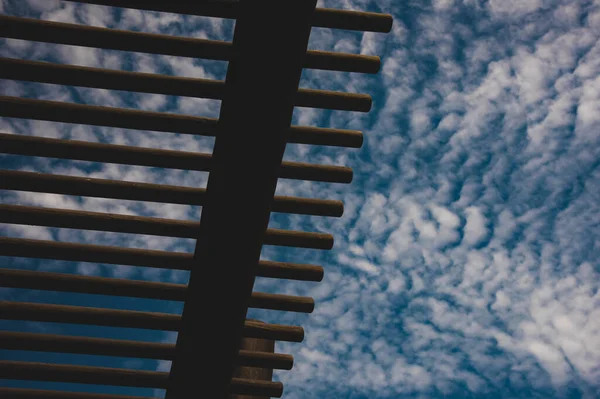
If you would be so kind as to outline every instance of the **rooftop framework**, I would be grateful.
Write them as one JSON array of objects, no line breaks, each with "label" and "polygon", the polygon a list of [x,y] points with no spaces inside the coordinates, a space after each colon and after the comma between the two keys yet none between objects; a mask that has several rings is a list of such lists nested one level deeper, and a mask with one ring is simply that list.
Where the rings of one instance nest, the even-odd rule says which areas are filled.
[{"label": "rooftop framework", "polygon": [[[304,335],[303,327],[273,324],[246,319],[247,308],[310,313],[315,305],[312,298],[252,291],[256,276],[319,282],[323,277],[322,266],[260,260],[261,246],[270,245],[331,250],[334,241],[330,234],[267,228],[271,212],[337,217],[343,214],[343,204],[337,200],[274,196],[278,178],[350,184],[353,171],[347,167],[282,161],[286,143],[292,143],[359,148],[364,140],[360,131],[291,125],[293,106],[368,112],[372,103],[370,95],[298,88],[303,68],[376,74],[380,67],[379,57],[307,50],[311,26],[387,33],[391,29],[392,17],[383,14],[315,8],[316,0],[280,1],[219,1],[191,3],[108,0],[77,0],[81,3],[236,19],[233,41],[229,42],[135,32],[0,15],[0,37],[59,44],[228,61],[226,80],[222,81],[113,70],[0,57],[0,78],[72,86],[221,100],[219,119],[5,96],[0,96],[0,116],[6,117],[216,137],[212,154],[154,149],[40,137],[36,131],[21,135],[0,132],[0,152],[6,154],[210,172],[206,189],[89,178],[15,170],[0,170],[0,189],[30,192],[203,206],[200,221],[175,220],[31,206],[0,204],[0,223],[187,238],[197,240],[194,254],[8,237],[0,237],[0,256],[113,264],[191,271],[188,285],[17,269],[0,269],[0,287],[176,301],[183,302],[183,314],[176,314],[0,300],[1,319],[179,332],[176,344],[52,334],[0,331],[0,349],[171,360],[171,372],[18,361],[0,361],[0,379],[65,382],[132,387],[164,388],[168,399],[195,397],[209,393],[215,398],[228,398],[230,394],[280,398],[284,385],[271,381],[273,369],[291,370],[293,363],[292,355],[273,353],[274,341],[302,342]],[[0,387],[1,398],[144,399],[128,396]]]}]

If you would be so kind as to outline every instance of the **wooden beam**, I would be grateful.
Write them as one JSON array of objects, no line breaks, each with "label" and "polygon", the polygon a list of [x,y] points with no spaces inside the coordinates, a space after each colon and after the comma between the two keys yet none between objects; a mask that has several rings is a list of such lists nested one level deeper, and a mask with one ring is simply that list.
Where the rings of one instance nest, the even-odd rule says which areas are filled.
[{"label": "wooden beam", "polygon": [[[153,371],[116,368],[83,366],[79,365],[51,364],[46,363],[0,360],[0,379],[10,379],[32,381],[45,381],[105,385],[152,388],[167,388],[168,377],[169,373]],[[230,388],[230,393],[241,393],[251,395],[264,395],[274,397],[281,397],[283,390],[283,386],[280,382],[255,381],[238,378],[232,378]]]},{"label": "wooden beam", "polygon": [[[237,2],[224,1],[195,3],[189,2],[184,3],[176,2],[141,2],[137,0],[67,0],[83,3],[147,10],[203,16],[233,19],[237,18],[238,12],[238,6]],[[324,8],[317,8],[311,20],[312,26],[339,29],[379,32],[390,32],[392,24],[392,17],[388,14]]]},{"label": "wooden beam", "polygon": [[[157,54],[195,58],[201,58],[226,61],[231,61],[238,56],[229,42],[137,32],[66,23],[46,21],[35,19],[0,15],[0,37],[60,44]],[[364,55],[311,50],[303,52],[302,65],[306,68],[365,73],[377,73],[380,67],[380,57]],[[256,49],[253,55],[256,61],[260,56],[265,60],[270,55],[263,55],[272,49]],[[275,66],[279,60],[273,61],[268,66]],[[265,45],[265,41],[256,45]],[[274,11],[269,11],[269,16]]]},{"label": "wooden beam", "polygon": [[[0,349],[9,350],[19,350],[61,353],[70,353],[92,355],[125,357],[172,360],[175,352],[175,345],[162,343],[73,336],[49,334],[4,331],[0,331]],[[273,353],[273,351],[260,351],[242,346],[236,360],[238,366],[291,370],[293,365],[293,357],[287,354]],[[245,338],[244,341],[253,342],[262,340],[254,338]]]},{"label": "wooden beam", "polygon": [[[179,270],[191,270],[196,263],[192,254],[187,253],[106,246],[17,238],[0,237],[0,256],[9,256],[29,258],[101,263],[160,268]],[[322,267],[305,264],[260,260],[257,267],[257,276],[275,278],[309,281],[322,281],[324,271]],[[204,269],[199,273],[203,273]]]},{"label": "wooden beam", "polygon": [[[6,170],[0,170],[0,189],[45,193],[127,200],[202,206],[204,202],[206,193],[205,189],[188,187],[112,180],[48,174],[33,172]],[[285,196],[275,196],[272,211],[276,212],[338,217],[343,215],[343,203],[338,200],[327,200]]]},{"label": "wooden beam", "polygon": [[[6,96],[0,96],[0,116],[78,124],[124,128],[128,129],[158,131],[206,136],[213,137],[216,133],[216,119],[171,113],[145,111],[112,107],[79,104],[63,102]],[[344,147],[359,148],[362,143],[362,133],[352,130],[293,126],[289,128],[288,142],[292,143],[339,146]]]},{"label": "wooden beam", "polygon": [[[167,237],[196,238],[200,228],[199,222],[187,220],[181,220],[83,211],[7,204],[0,204],[0,223],[42,226],[76,229],[151,235]],[[300,248],[321,249],[331,249],[333,245],[333,236],[325,233],[310,232],[276,229],[267,229],[265,240],[266,245],[284,246]]]},{"label": "wooden beam", "polygon": [[[184,301],[187,294],[187,285],[159,282],[113,278],[80,275],[15,269],[0,269],[0,287],[20,288],[105,295],[131,297],[177,301]],[[314,310],[314,300],[309,297],[253,292],[248,306],[254,308],[310,313]]]},{"label": "wooden beam", "polygon": [[[115,327],[171,331],[180,331],[182,323],[180,315],[175,314],[114,309],[61,305],[6,301],[0,300],[0,319],[11,320],[22,320],[61,323],[108,326]],[[261,338],[295,342],[302,342],[304,335],[303,327],[274,324],[260,323],[243,319],[242,324],[242,333],[244,337]],[[214,331],[221,331],[222,326],[214,326]],[[239,348],[234,354],[233,361],[238,352]]]},{"label": "wooden beam", "polygon": [[[210,171],[213,164],[213,158],[211,154],[195,152],[169,150],[71,140],[40,137],[34,136],[0,133],[0,152],[10,154],[47,157],[109,163],[198,171]],[[296,162],[282,161],[279,169],[281,178],[326,182],[345,183],[350,183],[353,177],[352,168],[332,165],[322,165]],[[253,162],[257,153],[245,154]],[[244,166],[238,165],[240,169]]]},{"label": "wooden beam", "polygon": [[4,15],[0,15],[0,37],[69,45],[156,54],[228,61],[233,57],[233,49],[230,42],[149,33],[145,33],[114,29],[78,24],[48,21],[44,20]]},{"label": "wooden beam", "polygon": [[[52,63],[0,57],[0,78],[54,84],[128,91],[221,100],[223,97],[225,81],[162,75],[157,74],[123,71]],[[308,89],[298,89],[295,99],[295,106],[351,111],[368,112],[372,104],[371,96],[366,94],[350,93]]]},{"label": "wooden beam", "polygon": [[[287,140],[287,133],[291,123],[294,101],[302,71],[310,32],[310,22],[317,0],[290,1],[284,4],[277,0],[254,1],[239,0],[240,13],[235,26],[233,44],[235,61],[230,62],[226,79],[227,93],[222,103],[218,132],[213,153],[213,164],[207,185],[207,200],[201,216],[201,232],[197,241],[195,257],[202,271],[192,270],[190,277],[188,298],[185,302],[182,317],[182,327],[177,339],[177,351],[172,367],[165,399],[179,399],[200,394],[206,388],[217,399],[227,399],[236,356],[244,329],[244,322],[269,219],[272,201]],[[241,187],[253,186],[256,190],[233,208],[225,199],[234,197]],[[203,328],[197,319],[201,317],[221,327],[217,330]],[[249,147],[254,148],[258,156],[249,159],[245,150]],[[252,95],[262,88],[263,101],[254,101]],[[202,354],[206,359],[206,365],[198,368],[198,360]],[[224,226],[238,226],[233,231]],[[245,165],[239,172],[236,165]],[[257,334],[255,338],[268,338]],[[206,306],[210,297],[212,305]]]}]

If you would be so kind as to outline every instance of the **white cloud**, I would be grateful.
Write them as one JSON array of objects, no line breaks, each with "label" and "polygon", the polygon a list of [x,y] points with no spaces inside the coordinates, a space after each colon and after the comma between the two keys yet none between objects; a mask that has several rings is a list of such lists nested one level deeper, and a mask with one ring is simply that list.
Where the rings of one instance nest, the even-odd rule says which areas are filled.
[{"label": "white cloud", "polygon": [[488,5],[492,15],[501,17],[518,18],[536,11],[542,8],[543,4],[542,0],[490,0]]},{"label": "white cloud", "polygon": [[477,245],[479,243],[488,235],[487,220],[480,208],[476,207],[469,207],[465,209],[466,217],[466,223],[464,229],[464,234],[463,241],[466,245],[471,246]]}]

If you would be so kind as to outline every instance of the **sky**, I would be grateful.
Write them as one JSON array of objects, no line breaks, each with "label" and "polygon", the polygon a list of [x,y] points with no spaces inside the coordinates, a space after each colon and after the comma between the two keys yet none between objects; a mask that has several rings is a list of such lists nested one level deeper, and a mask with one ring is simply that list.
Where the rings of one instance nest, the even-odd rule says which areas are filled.
[{"label": "sky", "polygon": [[[269,227],[333,233],[336,242],[332,251],[305,250],[270,246],[263,248],[262,259],[319,264],[325,268],[325,279],[318,284],[257,278],[256,291],[312,296],[317,304],[312,315],[250,310],[249,316],[271,322],[302,325],[307,333],[303,343],[277,343],[276,351],[295,355],[293,371],[277,371],[274,377],[284,383],[284,398],[600,398],[600,0],[467,0],[401,1],[325,0],[319,6],[391,13],[395,20],[390,34],[357,32],[312,28],[309,49],[379,55],[383,64],[378,75],[304,70],[300,87],[372,94],[374,107],[366,113],[295,108],[293,124],[363,130],[365,142],[361,150],[288,144],[285,160],[352,166],[355,174],[351,185],[279,180],[276,194],[344,200],[345,210],[342,219],[273,214]],[[96,26],[231,41],[234,21],[41,0],[2,0],[0,13]],[[88,66],[223,80],[227,65],[223,62],[7,40],[1,41],[0,56]],[[0,95],[4,95],[217,117],[220,105],[218,101],[0,80]],[[210,153],[213,139],[184,135],[0,118],[0,132]],[[207,173],[74,161],[0,155],[1,168],[110,179],[204,187]],[[20,204],[181,219],[199,220],[200,207],[17,192],[0,192],[3,203]],[[193,240],[0,224],[2,236],[193,252]],[[2,267],[184,283],[188,273],[138,267],[2,258]],[[182,303],[0,288],[1,299],[180,313]],[[155,331],[24,322],[0,321],[0,329],[175,342],[176,334]],[[169,371],[170,363],[165,361],[0,351],[0,358]],[[45,383],[38,387],[162,396],[162,391]],[[0,386],[28,386],[26,382],[0,380]]]}]

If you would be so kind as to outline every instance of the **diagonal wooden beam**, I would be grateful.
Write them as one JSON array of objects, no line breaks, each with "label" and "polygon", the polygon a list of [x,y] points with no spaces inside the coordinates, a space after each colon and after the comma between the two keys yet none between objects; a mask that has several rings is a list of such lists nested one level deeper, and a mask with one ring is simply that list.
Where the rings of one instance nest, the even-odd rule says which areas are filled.
[{"label": "diagonal wooden beam", "polygon": [[[191,272],[188,296],[184,306],[175,354],[165,399],[204,397],[219,399],[227,398],[235,364],[235,356],[239,350],[245,319],[268,223],[280,167],[291,122],[295,94],[298,88],[310,32],[310,23],[317,0],[296,0],[292,1],[268,0],[256,1],[240,0],[233,42],[234,60],[229,65],[213,155],[214,166],[210,173],[195,254],[198,270]],[[246,187],[253,187],[241,202],[233,200]],[[254,157],[248,157],[248,147],[253,149]],[[256,92],[261,92],[261,101],[256,101]],[[207,324],[218,327],[207,329]]]}]

